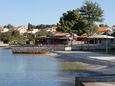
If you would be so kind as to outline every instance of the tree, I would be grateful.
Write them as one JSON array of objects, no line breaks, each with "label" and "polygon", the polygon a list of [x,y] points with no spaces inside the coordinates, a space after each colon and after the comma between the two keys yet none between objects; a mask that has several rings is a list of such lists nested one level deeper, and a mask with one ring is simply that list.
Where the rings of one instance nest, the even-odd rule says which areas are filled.
[{"label": "tree", "polygon": [[10,24],[6,25],[5,24],[4,28],[8,28],[9,30],[13,30],[14,26]]},{"label": "tree", "polygon": [[10,31],[12,32],[12,36],[17,37],[21,36],[20,35],[20,32],[16,30],[12,30],[14,31]]},{"label": "tree", "polygon": [[32,41],[35,37],[35,35],[31,33],[24,33],[23,36],[30,41]]},{"label": "tree", "polygon": [[32,24],[28,23],[28,30],[31,31],[32,31]]},{"label": "tree", "polygon": [[35,37],[44,36],[52,36],[54,34],[51,32],[47,31],[43,29],[41,30],[35,34],[37,36]]},{"label": "tree", "polygon": [[85,31],[86,26],[87,28],[88,21],[80,15],[79,11],[77,10],[74,10],[70,11],[66,11],[68,12],[64,13],[62,17],[60,17],[60,20],[58,24],[57,23],[58,29],[56,30],[63,32],[75,33],[79,35],[83,34]]},{"label": "tree", "polygon": [[4,42],[5,43],[15,44],[19,43],[23,43],[25,41],[25,37],[21,35],[20,35],[19,31],[13,30],[12,31],[4,32],[5,33],[0,33],[0,40]]},{"label": "tree", "polygon": [[115,37],[115,32],[113,32],[112,35],[113,36]]},{"label": "tree", "polygon": [[5,43],[9,43],[11,39],[11,34],[12,36],[11,32],[4,32],[6,33],[1,33],[1,38],[0,36],[1,40],[2,41]]},{"label": "tree", "polygon": [[94,4],[91,0],[90,1],[86,0],[88,1],[85,1],[84,5],[79,9],[81,15],[89,21],[89,29],[87,30],[90,36],[92,34],[89,32],[93,31],[92,28],[93,30],[92,26],[95,25],[95,22],[102,22],[103,20],[102,16],[103,18],[103,11],[99,5],[99,4],[95,2]]},{"label": "tree", "polygon": [[41,25],[38,25],[34,28],[40,29],[44,29],[49,28],[53,25],[49,25],[39,24]]}]

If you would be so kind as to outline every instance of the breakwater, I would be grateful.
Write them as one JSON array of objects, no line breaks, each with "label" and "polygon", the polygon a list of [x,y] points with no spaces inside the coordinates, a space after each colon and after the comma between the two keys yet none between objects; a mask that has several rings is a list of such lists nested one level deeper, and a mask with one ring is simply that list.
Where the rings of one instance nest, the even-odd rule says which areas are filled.
[{"label": "breakwater", "polygon": [[49,53],[49,51],[47,47],[12,47],[12,53],[17,54],[15,53],[19,54],[17,53],[22,54],[42,54]]}]

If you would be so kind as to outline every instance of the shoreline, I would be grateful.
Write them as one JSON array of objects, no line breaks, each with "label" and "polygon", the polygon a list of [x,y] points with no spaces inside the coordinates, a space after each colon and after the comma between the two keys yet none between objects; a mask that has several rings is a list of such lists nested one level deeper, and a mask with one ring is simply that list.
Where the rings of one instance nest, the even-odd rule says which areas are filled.
[{"label": "shoreline", "polygon": [[[88,71],[92,70],[91,71],[99,72],[105,75],[109,76],[109,78],[107,78],[103,76],[102,76],[104,81],[106,82],[99,82],[99,80],[102,80],[98,77],[96,78],[97,82],[81,82],[86,86],[115,86],[115,83],[111,83],[112,79],[112,77],[114,77],[115,73],[114,70],[115,72],[115,57],[114,55],[106,54],[102,54],[94,52],[90,52],[78,51],[68,51],[70,52],[66,51],[59,51],[57,52],[63,55],[62,59],[60,56],[61,59],[69,60],[67,61],[77,62],[75,61],[81,62],[87,64],[88,64]],[[110,75],[114,75],[112,76]],[[88,80],[88,77],[87,78]]]}]

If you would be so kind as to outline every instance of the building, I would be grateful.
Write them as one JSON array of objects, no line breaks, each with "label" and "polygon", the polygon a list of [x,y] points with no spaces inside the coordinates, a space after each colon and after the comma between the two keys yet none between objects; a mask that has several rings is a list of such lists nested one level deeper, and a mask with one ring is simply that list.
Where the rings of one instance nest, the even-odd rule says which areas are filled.
[{"label": "building", "polygon": [[43,45],[64,45],[68,44],[69,39],[70,41],[69,34],[70,33],[57,33],[52,36],[46,37],[47,36],[42,36],[38,38],[37,37],[36,44],[38,45],[42,44]]},{"label": "building", "polygon": [[73,45],[73,50],[86,50],[91,49],[89,50],[96,49],[114,49],[115,47],[115,38],[113,36],[103,35],[95,35],[87,37],[83,38],[85,37],[81,38],[82,37],[78,38],[80,37],[77,38],[77,43],[79,40],[83,42],[82,43],[76,44]]},{"label": "building", "polygon": [[103,26],[99,26],[98,29],[99,34],[103,34],[107,29],[108,27]]},{"label": "building", "polygon": [[17,27],[17,29],[20,33],[21,34],[26,33],[28,30],[28,26],[21,26]]},{"label": "building", "polygon": [[113,32],[113,28],[115,27],[105,26],[99,26],[98,29],[99,34],[104,35],[111,35]]},{"label": "building", "polygon": [[34,28],[30,31],[28,31],[26,32],[31,33],[36,34],[34,33],[41,31],[38,29]]},{"label": "building", "polygon": [[115,32],[115,25],[112,26],[112,31]]},{"label": "building", "polygon": [[97,44],[97,48],[102,49],[106,49],[106,47],[109,49],[111,49],[113,44],[114,44],[114,40],[115,38],[111,36],[105,35],[96,35],[88,37],[89,41],[88,39],[89,44]]},{"label": "building", "polygon": [[4,26],[0,26],[0,32],[4,32],[2,33],[7,32],[10,30],[7,28],[2,27]]},{"label": "building", "polygon": [[35,44],[38,46],[43,46],[47,47],[51,50],[71,50],[70,39],[70,34],[68,33],[57,33],[52,36],[45,37],[47,36],[38,37],[35,41]]},{"label": "building", "polygon": [[1,32],[8,32],[10,30],[7,28],[3,28],[3,31]]},{"label": "building", "polygon": [[52,32],[56,32],[57,26],[55,25],[50,26],[52,27],[47,28],[46,32],[47,31]]},{"label": "building", "polygon": [[40,31],[37,29],[33,29],[32,32],[34,35],[37,31],[38,32]]},{"label": "building", "polygon": [[0,26],[0,32],[2,32],[4,28],[2,27],[4,26]]}]

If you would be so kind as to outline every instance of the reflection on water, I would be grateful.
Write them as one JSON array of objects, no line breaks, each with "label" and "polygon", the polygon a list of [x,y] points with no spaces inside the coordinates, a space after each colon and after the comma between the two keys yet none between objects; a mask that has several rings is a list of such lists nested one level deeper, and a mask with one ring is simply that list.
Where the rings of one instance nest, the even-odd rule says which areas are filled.
[{"label": "reflection on water", "polygon": [[[16,54],[12,54],[10,50],[6,49],[0,49],[0,86],[74,86],[74,79],[73,77],[65,76],[67,71],[70,71],[68,70],[70,69],[65,67],[67,66],[64,66],[68,64],[68,63],[61,60],[62,59],[55,58],[55,56],[38,55]],[[70,65],[72,66],[71,62]],[[64,71],[65,69],[66,71]]]}]

